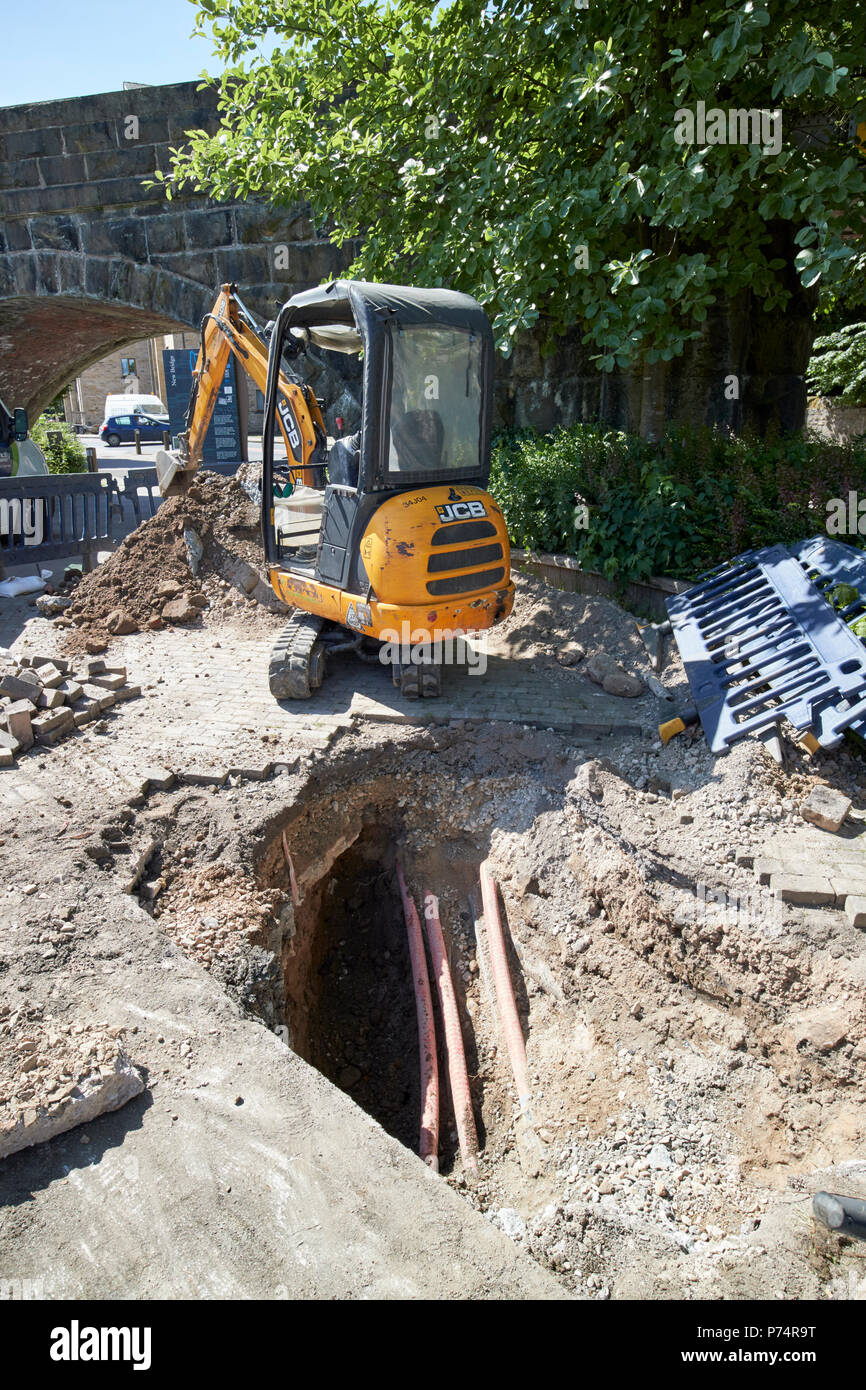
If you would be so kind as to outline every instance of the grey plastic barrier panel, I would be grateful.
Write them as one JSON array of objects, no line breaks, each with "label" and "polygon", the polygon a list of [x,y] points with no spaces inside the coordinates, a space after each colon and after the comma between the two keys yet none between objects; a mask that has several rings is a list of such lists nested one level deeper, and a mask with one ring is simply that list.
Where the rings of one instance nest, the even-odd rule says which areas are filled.
[{"label": "grey plastic barrier panel", "polygon": [[118,495],[116,483],[110,475],[75,473],[77,474],[20,476],[0,480],[0,565],[13,566],[82,555],[86,568],[91,568],[98,549],[110,549],[113,538],[114,508]]}]

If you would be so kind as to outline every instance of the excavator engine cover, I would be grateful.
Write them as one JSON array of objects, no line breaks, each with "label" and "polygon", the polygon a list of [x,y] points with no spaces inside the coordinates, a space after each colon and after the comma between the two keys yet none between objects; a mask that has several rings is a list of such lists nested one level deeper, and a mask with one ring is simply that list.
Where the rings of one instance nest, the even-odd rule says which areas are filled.
[{"label": "excavator engine cover", "polygon": [[[453,487],[439,486],[392,496],[376,510],[367,527],[360,546],[362,564],[378,602],[401,606],[474,596],[509,587],[510,553],[506,524],[499,506],[489,494],[471,484]],[[481,615],[483,605],[479,604],[479,627],[487,626]]]}]

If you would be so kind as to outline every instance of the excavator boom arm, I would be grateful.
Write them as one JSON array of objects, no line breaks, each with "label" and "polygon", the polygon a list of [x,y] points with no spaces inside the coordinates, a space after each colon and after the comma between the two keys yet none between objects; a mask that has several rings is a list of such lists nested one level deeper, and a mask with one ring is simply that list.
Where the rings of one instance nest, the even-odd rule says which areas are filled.
[{"label": "excavator boom arm", "polygon": [[[234,354],[240,366],[264,396],[267,380],[269,351],[238,298],[234,286],[225,283],[221,288],[213,307],[203,320],[201,345],[194,373],[185,431],[179,438],[179,451],[159,451],[156,462],[161,494],[165,496],[183,492],[200,466],[205,440],[230,354]],[[318,403],[309,388],[290,380],[281,369],[279,377],[277,411],[279,428],[284,442],[292,481],[315,485],[317,468],[325,459],[326,431]]]}]

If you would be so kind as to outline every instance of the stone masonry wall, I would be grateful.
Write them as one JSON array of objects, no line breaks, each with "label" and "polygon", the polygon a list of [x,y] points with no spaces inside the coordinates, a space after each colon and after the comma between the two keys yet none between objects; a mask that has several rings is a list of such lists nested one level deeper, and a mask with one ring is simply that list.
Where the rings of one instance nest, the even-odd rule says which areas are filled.
[{"label": "stone masonry wall", "polygon": [[190,128],[213,129],[217,122],[215,96],[192,82],[0,110],[0,393],[6,401],[37,411],[84,368],[114,348],[182,326],[198,329],[220,283],[235,280],[248,307],[267,320],[290,294],[342,272],[355,249],[339,250],[315,229],[302,202],[280,210],[260,201],[221,203],[198,195],[167,201],[159,189],[147,191],[141,181],[156,169],[168,167],[170,150]]}]

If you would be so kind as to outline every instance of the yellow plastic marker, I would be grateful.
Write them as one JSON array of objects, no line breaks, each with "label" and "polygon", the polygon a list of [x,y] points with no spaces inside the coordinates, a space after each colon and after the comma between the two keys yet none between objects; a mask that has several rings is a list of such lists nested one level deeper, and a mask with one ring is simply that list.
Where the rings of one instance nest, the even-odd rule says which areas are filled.
[{"label": "yellow plastic marker", "polygon": [[676,717],[663,723],[658,726],[659,735],[664,745],[687,727],[697,723],[699,718],[697,709],[693,708]]}]

